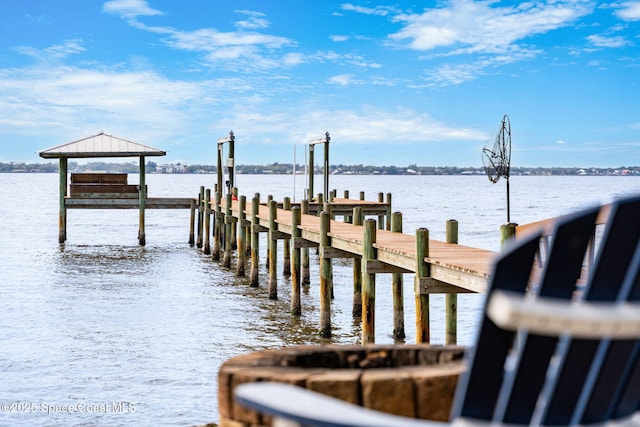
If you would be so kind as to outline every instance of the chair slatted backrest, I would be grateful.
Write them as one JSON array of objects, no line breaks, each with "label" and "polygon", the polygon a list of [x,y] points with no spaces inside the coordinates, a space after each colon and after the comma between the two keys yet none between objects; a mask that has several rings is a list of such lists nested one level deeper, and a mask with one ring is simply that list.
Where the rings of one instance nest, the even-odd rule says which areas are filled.
[{"label": "chair slatted backrest", "polygon": [[[476,344],[468,352],[468,366],[458,385],[451,418],[463,425],[480,421],[482,425],[555,425],[572,426],[594,424],[628,417],[640,412],[640,308],[640,197],[618,201],[612,207],[586,281],[581,276],[585,261],[589,259],[599,209],[590,209],[561,219],[555,224],[550,245],[546,251],[541,274],[536,274],[537,263],[536,254],[541,233],[531,235],[502,253],[495,262]],[[239,387],[240,401],[267,413],[311,425],[324,426],[434,425],[429,423],[374,412],[307,391],[299,392],[283,385],[254,384]],[[275,395],[279,390],[288,397],[284,401]],[[628,425],[636,425],[640,418],[633,418]]]},{"label": "chair slatted backrest", "polygon": [[[548,336],[502,329],[489,320],[486,309],[475,348],[471,350],[470,366],[459,387],[452,416],[514,424],[571,425],[596,422],[629,415],[637,410],[640,396],[640,369],[637,364],[640,347],[637,340],[583,339]],[[629,199],[615,204],[604,231],[597,256],[584,289],[577,285],[596,222],[598,209],[591,209],[566,218],[556,224],[542,274],[537,284],[530,283],[539,237],[534,235],[502,255],[495,263],[487,303],[493,290],[501,290],[571,301],[577,299],[592,301],[636,301],[640,299],[640,256],[636,252],[640,235],[640,199]]]}]

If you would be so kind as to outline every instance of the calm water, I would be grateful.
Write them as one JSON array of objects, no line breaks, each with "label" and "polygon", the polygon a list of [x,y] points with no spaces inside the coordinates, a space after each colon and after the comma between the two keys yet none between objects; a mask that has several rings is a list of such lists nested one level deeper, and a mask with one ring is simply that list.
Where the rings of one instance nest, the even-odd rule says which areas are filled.
[{"label": "calm water", "polygon": [[[187,243],[189,211],[147,211],[147,246],[137,246],[137,211],[69,210],[68,241],[63,245],[57,244],[57,174],[0,174],[2,197],[0,231],[0,305],[0,371],[0,425],[50,426],[139,425],[189,426],[217,421],[217,371],[223,361],[238,354],[273,347],[322,342],[316,335],[318,320],[317,258],[312,261],[312,284],[303,290],[303,316],[295,320],[288,315],[290,281],[279,278],[279,301],[269,301],[266,290],[267,271],[261,267],[262,288],[253,288]],[[352,199],[365,190],[368,200],[376,200],[378,192],[392,193],[394,210],[402,212],[405,233],[420,227],[429,227],[432,238],[443,239],[446,219],[459,220],[460,244],[498,250],[499,225],[506,222],[506,202],[504,182],[493,185],[482,176],[331,176],[330,188],[350,191]],[[624,194],[640,193],[640,177],[517,177],[511,178],[511,220],[521,224],[558,215],[598,202],[608,202]],[[333,343],[358,343],[360,334],[359,325],[351,319],[351,262],[338,260],[334,264]],[[256,191],[280,200],[287,195],[300,201],[305,178],[285,176],[237,176],[239,191],[250,199]],[[148,175],[150,196],[196,196],[200,185],[212,187],[216,177],[205,175]],[[376,337],[378,343],[390,343],[392,327],[389,276],[378,275]],[[459,299],[459,339],[464,345],[472,339],[482,295],[461,295]],[[443,298],[432,297],[432,336],[435,343],[443,343]],[[406,331],[411,343],[415,334],[411,276],[405,278]],[[323,185],[318,177],[315,191]]]}]

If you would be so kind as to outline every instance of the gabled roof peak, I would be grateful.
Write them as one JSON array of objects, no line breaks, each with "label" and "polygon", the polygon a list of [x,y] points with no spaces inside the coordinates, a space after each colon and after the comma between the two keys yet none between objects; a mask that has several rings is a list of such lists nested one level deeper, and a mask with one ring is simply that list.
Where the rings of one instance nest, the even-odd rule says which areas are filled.
[{"label": "gabled roof peak", "polygon": [[62,158],[60,157],[75,158],[115,157],[165,156],[166,152],[155,148],[120,138],[101,131],[100,133],[86,138],[53,147],[43,150],[38,153],[42,158]]}]

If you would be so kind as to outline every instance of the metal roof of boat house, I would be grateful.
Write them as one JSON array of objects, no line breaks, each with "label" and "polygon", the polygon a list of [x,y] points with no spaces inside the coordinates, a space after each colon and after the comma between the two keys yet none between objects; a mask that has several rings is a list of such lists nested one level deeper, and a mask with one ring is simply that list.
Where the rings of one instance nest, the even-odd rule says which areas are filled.
[{"label": "metal roof of boat house", "polygon": [[71,158],[117,157],[165,156],[166,152],[155,148],[120,138],[102,132],[96,135],[43,150],[38,153],[42,158],[60,158],[64,157]]}]

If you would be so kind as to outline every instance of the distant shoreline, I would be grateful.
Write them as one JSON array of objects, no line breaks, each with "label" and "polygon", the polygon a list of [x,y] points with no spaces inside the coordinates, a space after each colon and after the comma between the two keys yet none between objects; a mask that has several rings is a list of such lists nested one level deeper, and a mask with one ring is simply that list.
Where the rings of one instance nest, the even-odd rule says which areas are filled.
[{"label": "distant shoreline", "polygon": [[[430,166],[419,166],[415,165],[399,166],[346,165],[330,165],[331,175],[485,175],[484,167]],[[640,176],[640,166],[622,166],[617,168],[579,167],[511,167],[510,176]],[[139,166],[136,162],[118,163],[92,162],[81,164],[70,161],[68,169],[72,172],[96,172],[129,173],[135,174],[139,172]],[[216,167],[211,165],[159,164],[149,161],[146,165],[146,173],[177,174],[209,174],[216,173]],[[0,173],[58,173],[59,167],[57,162],[42,163],[0,162]],[[235,170],[236,174],[256,174],[289,175],[293,174],[293,164],[275,163],[267,165],[236,165]],[[296,165],[296,174],[306,175],[305,165]],[[322,168],[316,165],[315,174],[323,174]]]}]

